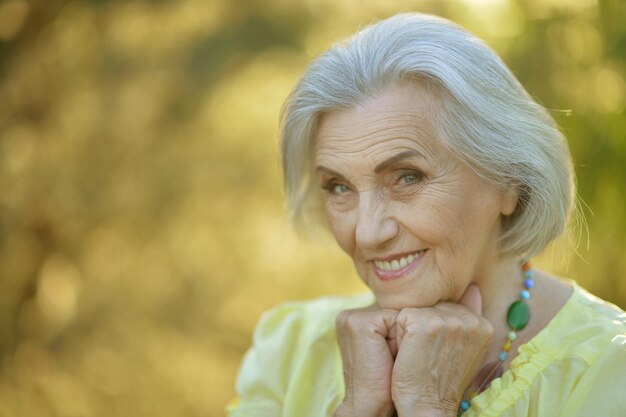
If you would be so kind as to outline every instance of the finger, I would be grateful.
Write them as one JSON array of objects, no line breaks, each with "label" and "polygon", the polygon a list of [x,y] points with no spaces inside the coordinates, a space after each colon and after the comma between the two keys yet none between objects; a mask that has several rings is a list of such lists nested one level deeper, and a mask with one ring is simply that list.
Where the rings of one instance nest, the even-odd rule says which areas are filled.
[{"label": "finger", "polygon": [[392,331],[395,335],[396,318],[399,312],[392,309],[381,309],[374,306],[369,306],[363,308],[351,309],[345,310],[338,315],[337,320],[337,328],[356,329],[358,333],[368,334],[369,330],[373,330],[377,335],[387,338]]},{"label": "finger", "polygon": [[479,287],[474,284],[470,284],[461,298],[457,303],[466,307],[471,311],[480,316],[482,315],[482,298]]},{"label": "finger", "polygon": [[398,350],[397,329],[397,324],[394,324],[393,326],[388,333],[386,339],[392,356],[395,360]]}]

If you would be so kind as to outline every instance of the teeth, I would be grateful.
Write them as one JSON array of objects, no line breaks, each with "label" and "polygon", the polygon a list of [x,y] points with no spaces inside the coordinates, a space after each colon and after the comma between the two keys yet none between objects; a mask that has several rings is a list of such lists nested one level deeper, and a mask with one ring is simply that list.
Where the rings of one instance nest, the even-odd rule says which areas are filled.
[{"label": "teeth", "polygon": [[418,257],[426,250],[422,250],[413,254],[397,259],[392,260],[391,262],[387,261],[381,261],[375,260],[374,262],[376,267],[381,270],[386,271],[392,271],[397,270],[403,268],[414,261]]}]

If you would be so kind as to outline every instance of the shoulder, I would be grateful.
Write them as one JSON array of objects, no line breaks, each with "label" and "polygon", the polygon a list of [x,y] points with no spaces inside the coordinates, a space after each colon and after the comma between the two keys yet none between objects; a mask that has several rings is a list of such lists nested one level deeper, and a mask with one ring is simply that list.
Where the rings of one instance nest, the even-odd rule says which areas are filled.
[{"label": "shoulder", "polygon": [[558,348],[565,354],[580,356],[590,365],[609,353],[620,354],[620,349],[613,351],[612,347],[619,347],[621,338],[626,334],[626,313],[618,307],[595,296],[576,284],[574,284],[574,292],[555,321],[551,338],[554,346]]},{"label": "shoulder", "polygon": [[574,289],[571,296],[543,330],[528,342],[518,348],[518,355],[511,364],[511,369],[493,382],[491,387],[473,401],[482,415],[582,417],[592,415],[612,416],[621,414],[626,407],[626,398],[620,392],[626,384],[626,315],[621,309],[599,298],[572,282]]},{"label": "shoulder", "polygon": [[291,301],[283,303],[263,313],[255,330],[253,342],[269,338],[310,339],[330,331],[334,331],[336,316],[343,310],[362,307],[370,304],[375,300],[371,292],[359,295],[345,296],[327,296],[305,301]]},{"label": "shoulder", "polygon": [[328,296],[306,301],[294,301],[283,303],[264,313],[254,331],[252,345],[245,355],[237,379],[236,386],[238,401],[228,408],[229,416],[250,415],[280,415],[292,409],[308,410],[311,402],[334,404],[340,391],[341,373],[340,359],[335,334],[335,317],[343,310],[362,307],[371,304],[374,300],[372,293],[354,296]]},{"label": "shoulder", "polygon": [[350,296],[327,296],[305,301],[292,301],[283,303],[264,313],[261,317],[253,335],[252,345],[247,354],[246,360],[251,361],[255,358],[260,363],[266,363],[271,362],[274,369],[283,368],[285,378],[294,378],[297,374],[297,370],[314,362],[314,366],[320,367],[328,365],[337,348],[335,326],[335,320],[338,314],[343,310],[363,307],[372,303],[375,297],[370,293],[360,295]]},{"label": "shoulder", "polygon": [[580,308],[586,310],[590,313],[592,318],[598,319],[603,322],[609,321],[615,327],[621,329],[626,328],[626,312],[625,312],[617,306],[597,297],[575,283],[574,285],[575,290],[572,299]]},{"label": "shoulder", "polygon": [[626,384],[626,313],[616,306],[593,295],[574,283],[574,292],[555,320],[546,336],[544,346],[554,352],[554,361],[542,372],[560,376],[551,381],[558,382],[558,386],[552,388],[555,392],[559,391],[563,393],[559,416],[619,415],[626,406],[626,399],[621,392]]},{"label": "shoulder", "polygon": [[571,327],[577,326],[577,330],[564,333],[568,338],[564,341],[569,347],[567,354],[573,359],[568,362],[571,367],[575,359],[584,363],[581,374],[577,377],[568,400],[564,405],[562,416],[622,415],[626,405],[626,398],[623,394],[623,390],[626,385],[626,313],[616,306],[600,299],[578,286],[572,300],[572,316],[578,323],[572,323]]}]

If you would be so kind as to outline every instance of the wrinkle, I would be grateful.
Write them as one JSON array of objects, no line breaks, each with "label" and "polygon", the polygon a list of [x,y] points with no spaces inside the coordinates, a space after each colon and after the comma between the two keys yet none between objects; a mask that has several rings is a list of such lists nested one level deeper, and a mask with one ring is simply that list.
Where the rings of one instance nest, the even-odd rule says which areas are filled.
[{"label": "wrinkle", "polygon": [[[483,281],[491,279],[492,271],[489,266],[496,248],[495,230],[500,218],[499,192],[486,185],[480,177],[451,153],[435,133],[426,112],[433,104],[422,99],[428,94],[416,94],[405,89],[390,90],[382,99],[374,99],[359,107],[326,113],[321,121],[315,144],[315,162],[341,174],[350,183],[348,196],[327,193],[326,210],[331,229],[342,249],[352,257],[362,279],[374,292],[380,305],[386,307],[420,307],[433,305],[442,300],[457,300],[470,282],[477,282],[477,276],[487,270],[489,278],[481,277]],[[376,270],[372,268],[372,258],[426,249],[423,262],[407,280],[384,283],[376,277]],[[422,154],[397,161],[376,173],[375,167],[406,150],[416,150]],[[410,176],[415,170],[416,178],[399,181],[405,170]]]},{"label": "wrinkle", "polygon": [[318,157],[327,154],[345,153],[351,155],[369,156],[378,152],[382,149],[387,148],[390,142],[396,142],[395,146],[400,150],[410,150],[415,148],[430,159],[435,159],[433,150],[430,145],[433,140],[438,141],[428,123],[420,118],[395,118],[391,117],[381,120],[375,117],[363,123],[336,123],[330,128],[322,122],[317,133],[316,142],[316,153]]}]

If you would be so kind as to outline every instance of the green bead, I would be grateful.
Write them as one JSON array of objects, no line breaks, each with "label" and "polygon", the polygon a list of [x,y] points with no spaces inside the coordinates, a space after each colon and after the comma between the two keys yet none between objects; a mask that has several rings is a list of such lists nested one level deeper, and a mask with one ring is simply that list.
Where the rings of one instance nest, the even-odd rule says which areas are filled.
[{"label": "green bead", "polygon": [[509,308],[507,315],[507,321],[510,328],[517,331],[523,329],[528,323],[530,316],[530,311],[528,306],[529,305],[522,301],[515,301]]}]

